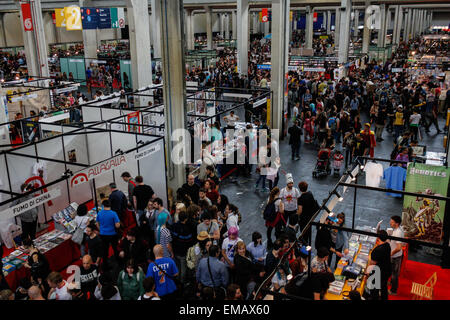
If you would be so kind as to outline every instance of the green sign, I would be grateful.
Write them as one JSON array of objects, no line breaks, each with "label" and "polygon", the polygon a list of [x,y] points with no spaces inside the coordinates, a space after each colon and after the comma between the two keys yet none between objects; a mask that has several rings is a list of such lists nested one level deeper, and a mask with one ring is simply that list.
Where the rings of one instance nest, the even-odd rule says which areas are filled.
[{"label": "green sign", "polygon": [[124,8],[111,8],[110,12],[111,14],[111,28],[124,28],[125,26],[125,21]]},{"label": "green sign", "polygon": [[427,198],[427,195],[443,196],[447,196],[449,181],[450,170],[443,166],[437,166],[422,164],[414,164],[410,163],[408,166],[405,191],[424,194],[418,197],[409,196],[405,196],[404,199],[402,214],[402,227],[405,233],[405,237],[440,244],[443,236],[443,228],[445,209],[445,201]]}]

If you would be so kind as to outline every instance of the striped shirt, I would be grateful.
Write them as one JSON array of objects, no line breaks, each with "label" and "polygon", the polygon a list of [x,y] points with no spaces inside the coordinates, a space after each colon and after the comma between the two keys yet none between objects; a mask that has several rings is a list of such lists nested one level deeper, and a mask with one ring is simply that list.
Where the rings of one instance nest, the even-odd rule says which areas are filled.
[{"label": "striped shirt", "polygon": [[[162,227],[160,231],[161,232],[160,236],[160,240],[159,244],[163,247],[164,251],[164,257],[171,257],[170,250],[169,252],[168,246],[172,241],[171,233],[170,232],[168,228],[164,227]],[[156,232],[156,242],[158,245],[158,232]]]}]

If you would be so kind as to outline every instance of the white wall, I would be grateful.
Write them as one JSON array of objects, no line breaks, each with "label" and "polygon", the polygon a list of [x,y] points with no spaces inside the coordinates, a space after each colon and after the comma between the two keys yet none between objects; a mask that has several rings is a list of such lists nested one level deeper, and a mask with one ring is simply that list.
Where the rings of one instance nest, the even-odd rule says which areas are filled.
[{"label": "white wall", "polygon": [[5,14],[4,19],[5,27],[5,31],[7,42],[7,46],[10,47],[19,46],[23,46],[23,40],[22,27],[20,19],[20,15],[18,11],[14,13],[9,13]]}]

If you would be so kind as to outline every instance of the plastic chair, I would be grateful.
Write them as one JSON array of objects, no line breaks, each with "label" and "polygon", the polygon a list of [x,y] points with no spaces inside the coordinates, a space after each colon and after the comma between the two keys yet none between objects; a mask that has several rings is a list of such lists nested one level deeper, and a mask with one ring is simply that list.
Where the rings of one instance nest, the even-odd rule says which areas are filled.
[{"label": "plastic chair", "polygon": [[425,284],[421,284],[413,282],[411,290],[411,294],[413,294],[413,300],[421,300],[424,298],[431,300],[433,299],[433,290],[435,285],[437,281],[437,273],[435,272],[426,282]]}]

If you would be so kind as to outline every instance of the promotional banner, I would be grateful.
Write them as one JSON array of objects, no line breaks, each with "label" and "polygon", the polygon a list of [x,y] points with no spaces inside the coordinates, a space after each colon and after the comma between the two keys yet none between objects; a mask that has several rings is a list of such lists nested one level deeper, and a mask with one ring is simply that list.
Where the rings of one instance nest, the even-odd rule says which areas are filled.
[{"label": "promotional banner", "polygon": [[64,11],[65,22],[66,26],[66,30],[70,31],[77,30],[82,30],[82,23],[80,7],[76,6],[71,6],[69,7],[64,7],[63,11]]},{"label": "promotional banner", "polygon": [[128,127],[128,131],[133,132],[141,132],[140,127],[141,126],[135,126],[130,124],[140,124],[139,110],[135,112],[129,113],[127,116],[127,121],[130,125]]},{"label": "promotional banner", "polygon": [[111,28],[124,28],[125,26],[125,17],[124,8],[111,8],[110,12],[111,16]]},{"label": "promotional banner", "polygon": [[405,195],[402,212],[402,227],[405,233],[405,237],[440,244],[443,236],[443,228],[445,209],[445,201],[427,198],[427,195],[443,196],[447,196],[450,170],[443,166],[435,166],[417,163],[415,164],[410,163],[408,166],[405,191],[419,193],[423,194],[423,196],[415,197]]},{"label": "promotional banner", "polygon": [[111,27],[111,12],[110,8],[96,8],[99,19],[98,24],[98,28],[101,29],[110,29]]},{"label": "promotional banner", "polygon": [[317,12],[313,12],[313,22],[317,22],[318,17],[318,13]]},{"label": "promotional banner", "polygon": [[63,7],[58,9],[55,9],[55,21],[56,27],[64,27],[65,29],[66,25],[64,11]]},{"label": "promotional banner", "polygon": [[27,31],[33,31],[33,24],[31,11],[31,7],[30,3],[22,3],[21,6],[23,22],[24,30]]},{"label": "promotional banner", "polygon": [[260,14],[260,21],[263,22],[268,22],[269,18],[268,10],[267,8],[263,8]]},{"label": "promotional banner", "polygon": [[86,7],[82,7],[80,11],[81,11],[82,25],[83,29],[87,30],[92,29],[97,29],[98,25],[98,21],[99,19],[98,14],[96,8]]}]

